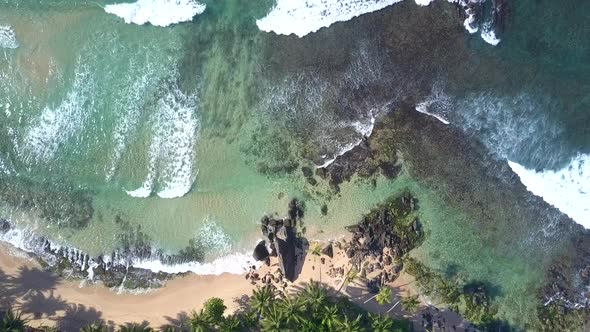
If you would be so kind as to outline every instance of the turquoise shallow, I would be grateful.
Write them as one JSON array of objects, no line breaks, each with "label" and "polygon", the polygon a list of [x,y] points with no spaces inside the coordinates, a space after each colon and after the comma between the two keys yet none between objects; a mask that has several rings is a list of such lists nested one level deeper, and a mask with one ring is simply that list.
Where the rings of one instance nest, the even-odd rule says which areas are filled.
[{"label": "turquoise shallow", "polygon": [[[171,10],[166,1],[144,0],[119,8],[112,1],[0,0],[0,216],[59,243],[93,254],[107,253],[123,246],[121,233],[141,232],[154,247],[176,253],[197,238],[206,248],[208,261],[231,253],[247,251],[258,238],[258,220],[266,213],[283,213],[292,196],[305,200],[310,237],[329,238],[394,193],[410,190],[421,199],[428,240],[415,254],[437,269],[450,270],[466,279],[486,280],[497,286],[501,314],[522,327],[532,320],[537,303],[536,287],[544,280],[547,265],[558,255],[567,255],[569,232],[555,231],[556,220],[568,219],[554,208],[541,217],[532,212],[538,201],[525,203],[522,184],[515,194],[505,194],[506,175],[514,171],[524,186],[579,224],[590,226],[590,42],[590,3],[575,1],[512,1],[502,29],[494,37],[501,40],[495,47],[479,36],[486,31],[484,18],[475,34],[467,32],[454,4],[438,0],[423,8],[407,0],[378,11],[371,0],[354,2],[362,16],[335,20],[333,25],[302,37],[262,31],[257,22],[281,8],[281,1],[178,1],[186,7]],[[422,133],[421,120],[401,116],[414,131],[403,136],[414,144],[400,147],[408,164],[397,179],[354,179],[342,185],[337,195],[324,181],[313,187],[302,175],[301,168],[325,165],[373,132],[376,121],[404,104],[443,120]],[[480,146],[473,151],[446,147],[448,130]],[[129,10],[159,5],[156,11],[128,16]],[[477,208],[467,199],[456,199],[461,191],[483,205]],[[340,16],[338,5],[323,14]],[[486,4],[484,13],[490,17],[490,4]],[[476,157],[457,158],[462,152]],[[325,203],[329,214],[320,212]]]}]

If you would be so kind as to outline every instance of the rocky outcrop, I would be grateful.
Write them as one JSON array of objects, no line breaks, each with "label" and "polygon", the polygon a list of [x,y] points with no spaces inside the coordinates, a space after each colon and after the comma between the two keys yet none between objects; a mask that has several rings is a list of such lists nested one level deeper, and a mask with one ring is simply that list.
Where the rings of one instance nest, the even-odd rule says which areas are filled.
[{"label": "rocky outcrop", "polygon": [[401,258],[420,243],[423,237],[422,227],[414,212],[417,208],[417,200],[410,195],[405,195],[401,197],[393,198],[378,207],[365,216],[360,223],[345,228],[353,234],[351,241],[345,245],[345,253],[351,262],[362,275],[369,276],[367,285],[369,289],[376,290],[377,286],[394,281],[402,269],[402,262]]},{"label": "rocky outcrop", "polygon": [[263,240],[258,243],[254,250],[253,254],[253,258],[257,261],[264,261],[268,258],[270,254],[266,246],[266,241]]},{"label": "rocky outcrop", "polygon": [[297,278],[298,252],[303,250],[303,240],[297,236],[297,227],[302,225],[302,220],[304,216],[304,208],[303,203],[294,198],[289,204],[288,213],[288,217],[284,218],[276,218],[272,216],[266,216],[261,219],[261,227],[262,233],[268,241],[271,249],[270,256],[274,256],[278,257],[280,267],[283,277],[292,282]]}]

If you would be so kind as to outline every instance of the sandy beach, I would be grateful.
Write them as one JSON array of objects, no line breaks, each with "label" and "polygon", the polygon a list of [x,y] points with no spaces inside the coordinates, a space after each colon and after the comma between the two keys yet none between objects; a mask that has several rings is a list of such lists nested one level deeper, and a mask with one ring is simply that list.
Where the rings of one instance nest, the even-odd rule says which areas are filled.
[{"label": "sandy beach", "polygon": [[[33,257],[3,242],[0,246],[0,281],[3,287],[2,300],[11,299],[14,307],[21,311],[29,321],[29,326],[57,326],[64,331],[74,331],[95,321],[102,321],[112,328],[130,323],[147,324],[152,327],[157,328],[169,325],[182,326],[192,311],[200,309],[204,301],[212,297],[222,298],[228,308],[226,313],[230,313],[238,308],[237,300],[251,293],[254,288],[262,284],[247,279],[246,275],[224,274],[217,276],[201,276],[192,274],[171,280],[163,288],[141,292],[106,288],[100,284],[92,285],[80,280],[67,280],[43,270],[41,266]],[[349,269],[350,265],[344,251],[334,247],[334,257],[306,255],[301,271],[296,281],[285,288],[285,292],[291,292],[312,280],[319,281],[334,289],[339,289],[362,307],[373,312],[387,313],[398,318],[405,317],[411,319],[417,327],[421,325],[421,313],[411,315],[403,311],[400,301],[401,297],[410,294],[416,294],[412,287],[413,280],[410,276],[403,274],[391,285],[394,296],[392,304],[380,306],[366,289],[365,280],[359,278],[342,288],[343,277],[330,273],[335,268]],[[444,320],[448,330],[464,331],[460,317],[446,311],[426,308],[428,303],[422,298],[424,310],[430,310]],[[255,272],[262,276],[275,273],[278,269],[278,263],[274,259],[269,266],[264,265]]]}]

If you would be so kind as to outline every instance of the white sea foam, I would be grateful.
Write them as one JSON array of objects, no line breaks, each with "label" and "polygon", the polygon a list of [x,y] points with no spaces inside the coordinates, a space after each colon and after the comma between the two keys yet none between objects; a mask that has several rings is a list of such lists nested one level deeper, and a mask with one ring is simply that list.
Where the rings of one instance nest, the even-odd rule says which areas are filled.
[{"label": "white sea foam", "polygon": [[197,103],[196,97],[184,95],[175,84],[168,93],[157,102],[158,109],[153,120],[154,131],[149,153],[148,175],[142,186],[138,190],[126,191],[130,196],[139,197],[148,197],[154,189],[158,188],[157,195],[163,198],[174,198],[184,196],[191,188],[195,179],[197,171],[195,167],[196,159],[196,152],[195,148],[199,129],[199,124],[196,113]]},{"label": "white sea foam", "polygon": [[451,123],[443,117],[439,115],[429,112],[428,109],[432,102],[430,101],[426,101],[421,103],[420,103],[415,106],[415,110],[421,113],[431,116],[435,118],[441,122],[447,125]]},{"label": "white sea foam", "polygon": [[482,27],[481,38],[489,44],[495,46],[499,44],[501,40],[497,37],[493,28],[493,26],[491,22],[485,22]]},{"label": "white sea foam", "polygon": [[75,79],[70,90],[58,106],[46,106],[41,113],[41,114],[28,129],[24,141],[24,150],[27,152],[24,159],[30,162],[44,162],[53,159],[58,150],[66,141],[75,136],[82,128],[85,121],[93,110],[94,104],[93,94],[94,86],[94,81],[86,67],[81,65],[75,73]]},{"label": "white sea foam", "polygon": [[[376,119],[373,115],[371,117],[368,123],[363,123],[359,121],[356,121],[349,125],[354,129],[356,133],[360,134],[360,138],[354,142],[348,143],[341,147],[339,151],[332,158],[328,159],[315,168],[324,168],[328,166],[334,162],[338,157],[342,156],[353,149],[360,144],[365,138],[370,137],[373,131]],[[324,156],[325,159],[328,156]]]},{"label": "white sea foam", "polygon": [[133,130],[137,127],[141,113],[141,106],[148,85],[152,76],[148,68],[148,72],[143,74],[141,78],[134,82],[130,88],[124,95],[125,100],[117,111],[123,115],[119,120],[113,133],[114,149],[109,168],[106,171],[106,180],[109,181],[113,176],[127,143],[128,137]]},{"label": "white sea foam", "polygon": [[[328,27],[337,22],[342,22],[350,20],[358,16],[380,10],[404,0],[278,0],[268,15],[256,22],[259,29],[263,31],[286,35],[294,34],[299,37],[315,32],[324,27]],[[448,2],[460,4],[465,10],[466,18],[463,23],[466,30],[472,35],[480,30],[476,7],[486,0],[447,0]],[[487,43],[495,46],[500,42],[490,25],[483,24],[481,36]],[[418,6],[429,6],[434,0],[414,0]]]},{"label": "white sea foam", "polygon": [[190,21],[196,16],[204,12],[207,6],[193,0],[139,0],[133,3],[114,4],[105,6],[104,9],[107,13],[116,15],[124,19],[125,22],[129,24],[131,23],[141,25],[149,23],[155,26],[165,27],[173,24]]},{"label": "white sea foam", "polygon": [[517,163],[509,161],[509,164],[513,171],[518,174],[523,184],[534,194],[541,197],[547,202],[555,207],[586,228],[590,228],[590,155],[584,154],[573,158],[567,167],[557,170],[546,170],[538,171],[528,169]]},{"label": "white sea foam", "polygon": [[259,263],[255,262],[250,254],[240,253],[233,253],[216,259],[213,261],[208,263],[190,262],[181,264],[169,265],[164,264],[159,260],[139,260],[133,261],[132,266],[139,268],[148,269],[155,272],[178,273],[182,273],[191,272],[200,275],[219,275],[224,273],[237,274],[242,274],[247,272],[250,266],[255,265],[259,266]]},{"label": "white sea foam", "polygon": [[[251,254],[236,252],[227,254],[216,259],[211,262],[191,262],[169,265],[157,259],[146,259],[132,258],[128,261],[129,257],[117,257],[117,263],[138,268],[147,269],[155,272],[178,273],[183,273],[190,272],[201,275],[219,275],[224,273],[239,274],[245,273],[253,265],[260,266],[260,263],[255,261]],[[38,255],[43,253],[44,248],[42,248],[40,238],[34,231],[12,227],[9,231],[0,234],[0,241],[7,243],[22,251]],[[97,265],[93,259],[89,259],[88,266],[85,266],[83,261],[78,261],[83,269],[88,271],[90,281],[94,278],[94,269]],[[83,257],[82,252],[75,248],[67,248],[70,260],[75,260],[76,256]],[[56,252],[63,247],[54,243],[50,243],[51,251]],[[110,261],[109,255],[102,258],[106,262]],[[46,262],[51,264],[54,262]]]},{"label": "white sea foam", "polygon": [[379,10],[403,0],[277,0],[276,5],[266,17],[259,19],[256,23],[260,30],[285,35],[294,34],[301,37],[337,22],[346,21],[363,14],[373,12]]},{"label": "white sea foam", "polygon": [[19,44],[16,38],[16,34],[12,27],[8,26],[4,26],[0,25],[0,48],[5,48],[14,49],[19,47]]}]

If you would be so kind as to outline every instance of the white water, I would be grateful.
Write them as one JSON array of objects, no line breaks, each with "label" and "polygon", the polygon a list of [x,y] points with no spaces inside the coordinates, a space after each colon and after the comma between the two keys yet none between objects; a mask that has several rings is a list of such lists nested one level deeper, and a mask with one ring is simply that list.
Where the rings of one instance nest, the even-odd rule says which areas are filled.
[{"label": "white water", "polygon": [[30,163],[45,162],[53,159],[58,149],[71,139],[81,138],[78,136],[86,120],[94,110],[94,97],[95,83],[94,79],[90,76],[89,71],[84,65],[80,65],[81,60],[79,60],[79,68],[76,70],[74,82],[70,90],[62,101],[56,106],[51,105],[44,108],[38,118],[34,120],[27,130],[23,145],[24,159]]},{"label": "white water", "polygon": [[137,2],[108,5],[103,9],[108,13],[116,15],[124,19],[125,23],[131,23],[141,25],[149,23],[155,26],[165,27],[173,24],[190,21],[197,15],[203,13],[206,8],[205,5],[193,0],[138,0]]},{"label": "white water", "polygon": [[191,188],[196,177],[196,145],[199,128],[199,124],[196,113],[197,105],[197,99],[193,96],[185,96],[175,85],[165,96],[158,101],[158,111],[153,120],[153,137],[150,147],[148,173],[145,180],[139,189],[127,191],[130,196],[137,197],[148,197],[157,186],[157,195],[163,198],[174,198],[184,196]]},{"label": "white water", "polygon": [[498,45],[501,40],[497,37],[493,29],[492,23],[490,22],[485,22],[482,27],[481,38],[489,44],[494,46]]},{"label": "white water", "polygon": [[251,265],[260,265],[252,257],[250,254],[240,253],[233,253],[216,259],[213,261],[208,263],[190,262],[181,264],[167,265],[158,260],[141,260],[133,261],[132,266],[139,268],[148,269],[155,272],[178,273],[183,273],[190,272],[201,275],[219,275],[224,273],[239,274],[246,273]]},{"label": "white water", "polygon": [[[136,258],[131,260],[130,264],[126,264],[127,257],[120,257],[121,262],[117,259],[119,264],[127,265],[139,268],[150,270],[154,272],[179,273],[191,272],[200,275],[219,275],[224,273],[239,274],[245,273],[253,265],[259,266],[261,264],[255,261],[250,254],[236,252],[224,255],[210,262],[198,263],[200,262],[189,262],[180,264],[168,265],[156,259],[141,260]],[[0,233],[0,241],[7,243],[22,251],[38,255],[42,254],[43,249],[40,246],[39,236],[33,231],[25,229],[20,229],[12,227],[7,233]],[[88,262],[88,267],[82,265],[82,268],[86,268],[89,273],[89,279],[92,280],[93,276],[93,267],[97,266],[95,260],[91,259]],[[54,243],[50,243],[51,250],[56,251],[63,247]],[[68,248],[70,253],[82,252],[75,248]],[[109,255],[102,258],[106,261],[110,260]],[[18,252],[13,253],[18,255]]]},{"label": "white water", "polygon": [[[353,149],[360,144],[365,138],[370,137],[373,131],[376,119],[376,118],[372,116],[368,124],[362,123],[358,121],[354,122],[349,126],[353,127],[356,133],[360,134],[361,137],[356,141],[345,145],[339,150],[335,156],[327,160],[315,168],[324,168],[328,166],[334,162],[338,157],[342,156]],[[328,156],[322,156],[325,158]]]},{"label": "white water", "polygon": [[0,48],[5,48],[14,49],[19,47],[19,45],[16,38],[16,34],[13,29],[9,26],[4,26],[0,25]]},{"label": "white water", "polygon": [[528,169],[517,163],[509,161],[509,164],[513,171],[518,174],[522,182],[527,188],[532,193],[543,198],[546,202],[554,206],[574,220],[586,228],[590,228],[590,155],[584,154],[573,158],[567,167],[555,171],[551,170],[547,170],[537,171]]},{"label": "white water", "polygon": [[[361,15],[377,11],[404,0],[277,0],[276,4],[267,16],[256,21],[259,30],[285,35],[295,34],[296,36],[301,37],[317,31],[322,28],[327,27],[337,22],[345,22]],[[463,24],[465,28],[469,33],[473,34],[480,30],[475,9],[466,9],[467,17]],[[501,41],[496,36],[490,24],[484,24],[481,36],[486,42],[492,45],[496,45]],[[418,6],[429,6],[434,0],[414,0]],[[449,2],[465,5],[470,1],[464,0],[446,0]],[[469,0],[473,3],[481,3],[486,0]]]},{"label": "white water", "polygon": [[260,30],[268,32],[273,32],[286,35],[293,34],[302,37],[310,33],[315,32],[324,27],[328,27],[334,23],[338,22],[347,21],[363,14],[376,11],[401,1],[403,0],[277,0],[276,5],[266,17],[259,19],[256,23]]}]

